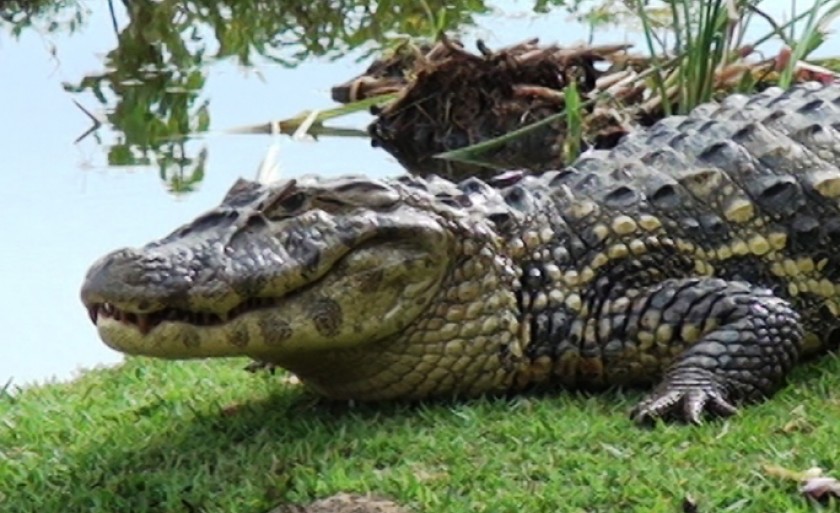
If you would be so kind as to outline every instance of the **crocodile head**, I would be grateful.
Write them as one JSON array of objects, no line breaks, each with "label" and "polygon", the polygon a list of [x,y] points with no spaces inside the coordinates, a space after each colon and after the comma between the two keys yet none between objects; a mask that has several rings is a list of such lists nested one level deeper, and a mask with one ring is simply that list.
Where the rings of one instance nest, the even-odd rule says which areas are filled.
[{"label": "crocodile head", "polygon": [[[362,399],[450,392],[454,384],[442,385],[416,369],[447,344],[460,342],[458,331],[495,314],[500,320],[485,327],[490,332],[501,330],[511,334],[499,312],[500,300],[473,309],[471,320],[464,317],[467,300],[485,300],[499,294],[498,279],[460,284],[469,274],[493,276],[499,274],[476,262],[479,245],[495,243],[489,230],[475,230],[460,209],[447,207],[430,192],[401,183],[358,178],[324,180],[302,178],[265,186],[240,179],[219,206],[163,238],[138,249],[118,249],[94,263],[87,275],[80,295],[101,337],[108,346],[125,353],[170,358],[248,356],[289,369],[327,395]],[[454,329],[445,330],[449,308],[460,308],[461,318]],[[491,350],[478,344],[462,356]],[[470,241],[464,234],[484,233],[484,240]],[[487,344],[511,343],[510,336],[495,338]],[[452,289],[466,297],[461,306]]]}]

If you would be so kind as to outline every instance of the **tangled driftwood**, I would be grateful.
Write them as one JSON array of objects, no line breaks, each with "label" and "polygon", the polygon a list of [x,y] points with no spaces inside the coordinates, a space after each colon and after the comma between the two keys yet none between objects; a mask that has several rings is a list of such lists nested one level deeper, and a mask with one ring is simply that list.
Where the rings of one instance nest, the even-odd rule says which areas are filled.
[{"label": "tangled driftwood", "polygon": [[[540,46],[535,39],[495,51],[478,42],[478,53],[469,52],[458,42],[444,38],[436,43],[416,46],[404,44],[388,57],[376,61],[362,75],[332,88],[335,101],[348,102],[388,93],[399,92],[397,99],[374,113],[378,118],[368,127],[373,143],[395,156],[406,169],[419,175],[433,173],[456,179],[466,176],[485,176],[495,173],[494,169],[472,163],[434,158],[438,154],[489,140],[551,116],[557,118],[522,136],[513,138],[481,155],[481,161],[490,162],[497,168],[525,168],[535,171],[561,166],[572,157],[566,152],[569,132],[564,115],[555,116],[566,111],[566,87],[573,83],[582,101],[581,131],[573,136],[579,139],[579,149],[612,147],[633,126],[651,124],[665,115],[660,92],[651,78],[657,65],[666,68],[673,64],[628,54],[629,45],[612,45],[561,47],[556,45]],[[764,79],[779,68],[778,57],[748,64],[744,59],[754,51],[746,47],[739,59],[717,70],[714,77],[715,92],[728,93],[748,74],[757,89],[761,89]],[[667,87],[668,107],[678,108],[678,89],[671,84]]]}]

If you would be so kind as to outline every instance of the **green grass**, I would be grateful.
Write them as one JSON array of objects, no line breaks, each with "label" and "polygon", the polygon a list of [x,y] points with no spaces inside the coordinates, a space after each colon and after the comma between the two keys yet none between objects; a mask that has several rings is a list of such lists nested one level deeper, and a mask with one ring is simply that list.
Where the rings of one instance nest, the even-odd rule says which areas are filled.
[{"label": "green grass", "polygon": [[74,382],[28,388],[13,397],[0,396],[0,512],[263,512],[282,502],[304,503],[342,491],[387,495],[417,511],[680,511],[685,493],[696,497],[702,511],[813,511],[813,506],[796,492],[796,484],[766,475],[764,463],[800,470],[816,466],[838,475],[837,442],[840,438],[840,358],[833,356],[797,368],[790,385],[770,401],[744,410],[738,418],[699,426],[660,426],[645,430],[632,425],[625,414],[640,393],[607,392],[596,396],[568,392],[410,406],[395,404],[350,407],[317,400],[300,387],[284,383],[282,377],[242,372],[243,361],[169,362],[134,359],[119,368],[90,371]]}]

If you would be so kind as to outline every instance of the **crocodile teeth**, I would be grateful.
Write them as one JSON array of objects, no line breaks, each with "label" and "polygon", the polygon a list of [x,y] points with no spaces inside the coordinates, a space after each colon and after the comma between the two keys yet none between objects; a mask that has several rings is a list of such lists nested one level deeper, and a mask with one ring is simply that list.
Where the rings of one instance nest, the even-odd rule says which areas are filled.
[{"label": "crocodile teeth", "polygon": [[101,305],[99,311],[100,309],[100,313],[106,316],[113,316],[115,311],[115,309],[112,304],[106,302]]},{"label": "crocodile teeth", "polygon": [[134,326],[145,336],[162,322],[166,321],[173,322],[189,323],[198,326],[215,326],[223,324],[240,314],[249,310],[271,305],[274,300],[267,298],[253,298],[224,313],[205,312],[194,312],[169,308],[147,313],[139,313],[123,310],[107,302],[92,305],[87,308],[90,320],[96,325],[101,318],[110,319]]},{"label": "crocodile teeth", "polygon": [[136,314],[136,320],[134,323],[143,335],[147,334],[153,327],[148,314]]}]

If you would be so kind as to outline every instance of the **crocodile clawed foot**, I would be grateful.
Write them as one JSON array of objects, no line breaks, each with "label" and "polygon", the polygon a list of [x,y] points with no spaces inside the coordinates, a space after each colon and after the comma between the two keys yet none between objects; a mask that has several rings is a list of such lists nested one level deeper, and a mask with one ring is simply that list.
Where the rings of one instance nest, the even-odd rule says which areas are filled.
[{"label": "crocodile clawed foot", "polygon": [[656,418],[681,420],[687,423],[701,424],[705,413],[721,417],[726,417],[736,414],[738,410],[730,401],[723,387],[710,377],[694,375],[689,376],[682,375],[667,380],[636,406],[631,413],[631,417],[637,424],[651,424]]},{"label": "crocodile clawed foot", "polygon": [[255,360],[247,365],[244,369],[248,372],[256,373],[257,372],[267,372],[273,375],[279,367],[275,364],[270,362]]}]

